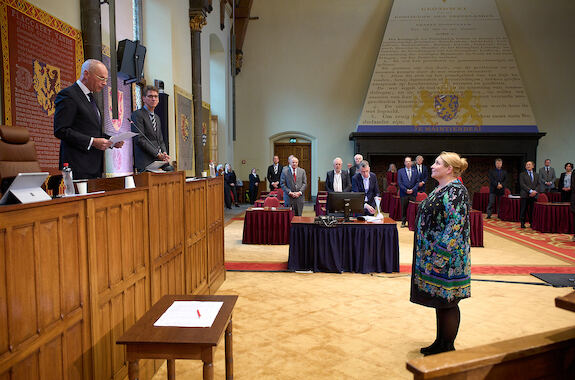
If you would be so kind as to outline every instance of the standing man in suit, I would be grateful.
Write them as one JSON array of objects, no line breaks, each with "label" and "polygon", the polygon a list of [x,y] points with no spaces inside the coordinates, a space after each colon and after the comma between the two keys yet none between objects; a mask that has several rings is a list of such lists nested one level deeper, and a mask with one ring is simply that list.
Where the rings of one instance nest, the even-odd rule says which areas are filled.
[{"label": "standing man in suit", "polygon": [[282,170],[282,165],[279,164],[279,158],[277,155],[273,157],[273,164],[268,167],[266,179],[267,177],[268,183],[269,181],[270,191],[276,190],[276,189],[280,188],[280,182]]},{"label": "standing man in suit", "polygon": [[398,183],[400,190],[400,197],[402,209],[402,219],[401,228],[406,227],[407,214],[407,210],[410,200],[415,201],[419,183],[418,181],[419,177],[416,171],[412,167],[411,157],[407,156],[404,161],[404,168],[401,168],[398,172]]},{"label": "standing man in suit", "polygon": [[532,215],[535,202],[537,198],[538,192],[536,191],[539,180],[539,175],[533,171],[534,163],[531,161],[527,161],[525,168],[526,170],[521,172],[519,177],[520,187],[520,216],[521,228],[525,228],[526,213],[529,218],[530,226],[532,223]]},{"label": "standing man in suit", "polygon": [[161,121],[154,111],[159,102],[159,92],[156,87],[148,85],[143,89],[142,98],[144,104],[143,108],[134,111],[131,116],[132,124],[131,131],[139,134],[133,138],[134,146],[134,166],[138,172],[144,172],[149,164],[155,161],[163,161],[166,163],[160,168],[166,171],[173,171],[173,167],[169,165],[170,157],[166,152],[166,147],[161,129]]},{"label": "standing man in suit", "polygon": [[282,173],[281,186],[284,194],[288,194],[292,208],[295,216],[301,216],[302,214],[304,203],[304,198],[303,194],[307,185],[306,173],[304,169],[298,167],[299,161],[297,157],[292,157],[290,167]]},{"label": "standing man in suit", "polygon": [[94,93],[100,92],[106,84],[108,76],[108,70],[102,62],[94,59],[88,59],[82,65],[80,78],[72,85],[60,91],[57,95],[55,101],[54,128],[54,134],[60,141],[59,165],[61,169],[64,163],[69,163],[75,179],[85,179],[102,177],[104,151],[110,147],[119,148],[123,147],[123,142],[119,142],[113,145],[108,136],[102,132],[102,113],[99,109],[94,98]]},{"label": "standing man in suit", "polygon": [[282,188],[284,201],[284,207],[290,207],[290,198],[289,193],[283,191],[283,186],[281,185],[285,180],[285,176],[289,174],[290,170],[291,170],[292,160],[294,156],[290,155],[289,157],[288,155],[288,164],[287,166],[283,166],[281,171],[280,178],[280,187]]},{"label": "standing man in suit", "polygon": [[429,175],[428,169],[427,166],[423,165],[424,158],[420,155],[419,154],[416,158],[416,166],[415,168],[417,172],[418,176],[418,187],[417,192],[425,192],[425,186],[427,182]]},{"label": "standing man in suit", "polygon": [[361,166],[360,166],[363,160],[363,156],[360,154],[356,154],[354,157],[354,165],[349,168],[349,172],[350,178],[354,179],[352,178],[356,175],[355,174],[359,172]]},{"label": "standing man in suit", "polygon": [[376,208],[375,197],[380,195],[377,178],[375,174],[370,172],[370,167],[368,161],[363,160],[360,164],[360,170],[352,177],[352,192],[361,192],[365,193],[364,204],[365,215],[374,215],[376,212]]},{"label": "standing man in suit", "polygon": [[498,157],[495,161],[495,169],[489,171],[488,177],[489,179],[489,186],[490,190],[489,195],[489,202],[487,208],[487,219],[490,219],[492,214],[494,205],[495,205],[497,199],[497,213],[499,216],[499,207],[501,203],[501,198],[504,194],[507,173],[502,168],[502,159]]},{"label": "standing man in suit", "polygon": [[328,171],[326,176],[325,187],[328,193],[333,192],[347,192],[351,191],[352,187],[350,177],[347,171],[342,169],[342,165],[343,163],[341,158],[338,157],[334,159],[333,164],[334,170]]},{"label": "standing man in suit", "polygon": [[539,172],[540,184],[540,192],[548,192],[554,189],[556,177],[554,168],[550,167],[551,159],[546,159],[544,163],[544,167],[540,168]]}]

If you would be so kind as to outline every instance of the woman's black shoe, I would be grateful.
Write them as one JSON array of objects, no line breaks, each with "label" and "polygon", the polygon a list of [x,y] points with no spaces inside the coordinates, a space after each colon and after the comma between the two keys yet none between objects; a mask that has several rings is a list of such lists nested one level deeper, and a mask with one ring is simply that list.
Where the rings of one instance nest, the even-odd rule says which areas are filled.
[{"label": "woman's black shoe", "polygon": [[429,349],[422,353],[426,356],[432,355],[455,350],[453,343],[449,343],[451,344],[439,344],[435,347],[433,349],[430,345]]},{"label": "woman's black shoe", "polygon": [[425,354],[429,353],[428,352],[436,350],[436,348],[441,344],[437,341],[434,341],[430,346],[424,347],[420,349],[420,353]]}]

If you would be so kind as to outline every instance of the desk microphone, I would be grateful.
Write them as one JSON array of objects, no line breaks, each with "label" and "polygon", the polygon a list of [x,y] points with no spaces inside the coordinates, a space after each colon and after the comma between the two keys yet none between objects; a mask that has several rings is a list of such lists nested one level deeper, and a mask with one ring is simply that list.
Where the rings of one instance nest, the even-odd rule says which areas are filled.
[{"label": "desk microphone", "polygon": [[159,154],[160,152],[161,154],[161,147],[160,147],[155,143],[150,140],[140,129],[136,124],[135,122],[134,122],[129,118],[126,119],[131,123],[131,125],[135,127],[138,131],[151,145],[156,147]]}]

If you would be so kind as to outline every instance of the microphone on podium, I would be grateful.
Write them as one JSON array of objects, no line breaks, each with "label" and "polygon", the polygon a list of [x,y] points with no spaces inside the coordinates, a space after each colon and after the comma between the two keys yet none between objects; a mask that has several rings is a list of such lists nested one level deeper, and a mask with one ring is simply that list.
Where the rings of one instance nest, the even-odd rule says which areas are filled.
[{"label": "microphone on podium", "polygon": [[135,127],[140,134],[153,146],[158,150],[158,154],[159,153],[161,152],[161,148],[155,143],[150,140],[141,130],[137,125],[135,122],[134,122],[129,118],[126,119],[131,123],[131,125]]}]

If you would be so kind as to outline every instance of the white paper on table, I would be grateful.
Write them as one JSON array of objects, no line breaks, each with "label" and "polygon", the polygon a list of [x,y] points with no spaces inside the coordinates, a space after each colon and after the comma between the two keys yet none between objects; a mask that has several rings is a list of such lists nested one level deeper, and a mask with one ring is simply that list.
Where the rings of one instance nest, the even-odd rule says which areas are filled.
[{"label": "white paper on table", "polygon": [[109,140],[114,144],[118,142],[127,140],[133,137],[134,136],[138,135],[138,133],[130,132],[132,131],[128,131],[115,135],[111,136]]},{"label": "white paper on table", "polygon": [[383,215],[379,214],[376,216],[364,216],[365,221],[370,222],[375,222],[379,221],[383,219]]},{"label": "white paper on table", "polygon": [[154,326],[161,327],[211,327],[223,304],[221,301],[174,301],[171,305],[154,324]]}]

